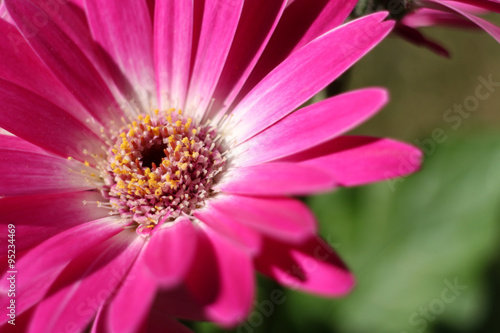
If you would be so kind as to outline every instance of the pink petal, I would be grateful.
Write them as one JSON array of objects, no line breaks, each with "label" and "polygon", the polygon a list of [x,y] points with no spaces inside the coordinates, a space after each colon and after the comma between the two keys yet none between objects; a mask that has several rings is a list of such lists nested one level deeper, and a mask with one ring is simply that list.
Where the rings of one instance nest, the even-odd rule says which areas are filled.
[{"label": "pink petal", "polygon": [[67,0],[54,2],[49,0],[30,0],[32,4],[33,4],[39,8],[45,13],[47,18],[50,18],[59,29],[68,36],[90,61],[99,71],[103,65],[103,60],[93,39],[89,29],[86,16],[81,7]]},{"label": "pink petal", "polygon": [[29,333],[58,332],[66,330],[77,331],[82,331],[95,315],[97,311],[115,291],[117,287],[127,274],[130,267],[134,262],[145,240],[139,236],[132,229],[121,233],[109,240],[93,248],[87,253],[73,260],[64,270],[53,284],[45,297],[37,306],[31,322]]},{"label": "pink petal", "polygon": [[192,72],[188,95],[188,103],[186,107],[190,114],[201,118],[209,105],[212,99],[213,94],[222,71],[234,37],[243,5],[244,0],[233,0],[231,1],[205,1],[204,4],[200,35],[195,56],[194,66]]},{"label": "pink petal", "polygon": [[283,161],[294,162],[299,162],[322,169],[331,173],[333,179],[343,186],[354,186],[408,175],[418,170],[421,164],[422,152],[418,149],[408,144],[391,140],[368,137],[344,136],[333,140],[299,154],[283,159]]},{"label": "pink petal", "polygon": [[[471,14],[459,8],[459,6],[454,5],[454,1],[445,1],[425,0],[428,2],[439,6],[443,6],[447,10],[451,10],[465,17],[492,36],[496,41],[500,43],[500,28],[489,22]],[[496,3],[496,7],[497,11],[500,7],[500,4]]]},{"label": "pink petal", "polygon": [[[78,47],[52,20],[48,14],[27,0],[6,0],[5,2],[10,14],[28,43],[51,71],[98,121],[105,124],[119,117],[122,113],[108,87],[95,68]],[[37,26],[33,23],[40,18],[46,18],[44,26]]]},{"label": "pink petal", "polygon": [[153,233],[150,240],[145,249],[144,262],[158,282],[162,287],[167,288],[181,283],[189,270],[197,250],[197,233],[191,222],[188,218],[181,218],[171,225],[164,224],[159,230]]},{"label": "pink petal", "polygon": [[108,324],[106,320],[107,320],[108,312],[108,308],[107,304],[105,304],[101,306],[97,312],[96,317],[93,322],[91,332],[89,333],[107,333],[108,331]]},{"label": "pink petal", "polygon": [[[53,282],[68,263],[83,253],[87,253],[91,249],[97,246],[111,237],[123,230],[121,225],[111,218],[107,218],[80,225],[65,231],[49,239],[29,252],[16,262],[15,268],[19,272],[23,272],[23,283],[16,285],[16,311],[19,314],[28,309],[41,300]],[[8,288],[8,286],[5,275],[0,282],[0,289],[4,294]],[[0,322],[6,322],[8,317],[2,318]],[[2,302],[9,300],[5,299]]]},{"label": "pink petal", "polygon": [[[451,1],[446,1],[444,2],[453,3],[454,7],[462,10],[476,14],[488,14],[485,12],[489,11],[497,13],[500,13],[500,3],[496,0],[455,0]],[[438,1],[441,2],[443,1]]]},{"label": "pink petal", "polygon": [[44,65],[26,42],[15,26],[0,19],[0,78],[4,79],[27,89],[54,103],[82,121],[90,117],[90,115],[73,96]]},{"label": "pink petal", "polygon": [[80,170],[79,163],[72,162],[58,157],[23,151],[18,151],[0,148],[0,196],[18,196],[72,192],[86,190],[95,188],[95,185],[90,184],[84,176],[78,172],[70,172],[69,169]]},{"label": "pink petal", "polygon": [[303,195],[328,190],[333,188],[335,183],[328,174],[320,169],[294,163],[268,163],[247,167],[231,169],[224,177],[218,187],[221,191],[235,194],[258,195]]},{"label": "pink petal", "polygon": [[194,320],[210,320],[224,326],[232,326],[244,320],[250,310],[254,295],[253,267],[247,251],[209,229],[200,232],[200,239],[197,255],[183,287],[161,293],[156,299],[155,308],[176,317]]},{"label": "pink petal", "polygon": [[[109,332],[119,332],[123,333],[132,332],[138,332],[143,323],[147,318],[154,300],[157,288],[157,282],[154,276],[146,269],[144,260],[148,254],[143,250],[136,261],[116,294],[109,304],[108,310],[106,314],[108,321],[106,326],[110,330],[104,330],[103,333]],[[160,252],[161,255],[166,252]]]},{"label": "pink petal", "polygon": [[0,134],[0,149],[5,151],[10,150],[17,151],[21,151],[41,154],[48,155],[49,153],[39,147],[17,137],[12,135],[6,135]]},{"label": "pink petal", "polygon": [[225,219],[232,220],[236,223],[240,223],[253,228],[256,230],[272,237],[292,242],[300,242],[315,234],[316,230],[316,223],[314,217],[306,206],[299,201],[293,199],[283,198],[268,198],[250,197],[235,195],[219,195],[216,199],[210,200],[207,204],[207,208],[223,215]]},{"label": "pink petal", "polygon": [[269,239],[265,242],[265,249],[260,257],[255,260],[257,270],[271,277],[280,283],[293,289],[296,289],[325,296],[342,296],[350,292],[355,283],[353,276],[345,266],[333,250],[325,242],[318,238],[312,238],[299,246],[292,246]]},{"label": "pink petal", "polygon": [[315,1],[305,0],[296,0],[292,2],[289,0],[287,7],[265,51],[261,57],[254,71],[246,83],[244,90],[245,94],[259,82],[270,72],[292,53],[328,31],[340,25],[345,21],[357,2],[356,0],[339,1],[319,0]]},{"label": "pink petal", "polygon": [[119,69],[131,86],[125,93],[128,100],[132,99],[137,96],[141,102],[144,109],[149,110],[151,98],[155,97],[155,79],[153,59],[153,39],[152,22],[146,2],[134,0],[117,1],[101,0],[86,0],[86,11],[93,37],[102,48],[104,52]]},{"label": "pink petal", "polygon": [[203,207],[203,208],[195,211],[194,216],[201,220],[207,226],[232,241],[248,250],[252,255],[260,251],[262,237],[259,232],[250,227],[234,221],[231,217],[216,210],[210,209],[210,207]]},{"label": "pink petal", "polygon": [[[395,23],[389,21],[380,23],[388,13],[382,12],[360,18],[319,37],[291,55],[259,83],[241,102],[234,110],[232,119],[237,125],[234,135],[239,142],[243,142],[277,121],[313,96],[320,90],[340,75],[378,43],[384,37],[390,32]],[[245,121],[246,117],[251,115],[252,121]]]},{"label": "pink petal", "polygon": [[168,109],[172,107],[183,108],[187,93],[191,61],[191,49],[193,30],[193,1],[164,0],[157,2],[155,12],[154,29],[155,57],[156,75],[158,94],[161,109]]},{"label": "pink petal", "polygon": [[[105,209],[99,208],[90,204],[84,206],[84,201],[93,201],[102,200],[102,196],[96,192],[77,192],[71,193],[3,198],[0,199],[0,210],[2,217],[0,224],[7,229],[7,224],[14,223],[16,232],[19,236],[16,240],[16,250],[24,250],[37,245],[55,235],[80,224],[108,216],[109,211]],[[6,249],[8,238],[4,237],[0,242]]]},{"label": "pink petal", "polygon": [[[13,333],[26,332],[28,329],[33,311],[33,308],[29,310],[22,313],[23,314],[16,313],[15,324],[16,325],[11,325],[6,322],[2,325],[0,325],[0,331],[3,333]],[[10,318],[6,319],[10,321]]]},{"label": "pink petal", "polygon": [[102,143],[99,137],[95,134],[84,124],[60,108],[37,95],[21,87],[7,81],[0,79],[0,102],[2,109],[0,116],[0,126],[9,132],[54,153],[64,157],[72,156],[81,160],[88,158],[83,153],[84,149],[96,153],[100,152]]},{"label": "pink petal", "polygon": [[258,164],[299,152],[326,141],[343,133],[355,127],[375,114],[388,100],[387,91],[377,88],[371,88],[355,91],[336,96],[308,106],[290,114],[273,125],[240,145],[232,151],[237,156],[234,162],[236,166],[245,166]]},{"label": "pink petal", "polygon": [[410,13],[403,18],[400,22],[404,25],[413,28],[417,28],[437,25],[441,25],[461,27],[476,27],[473,23],[467,20],[459,15],[455,13],[450,13],[432,9],[422,8]]},{"label": "pink petal", "polygon": [[[254,0],[245,2],[234,40],[214,95],[215,101],[212,111],[212,115],[216,113],[223,114],[234,100],[250,74],[263,52],[280,19],[286,4],[286,0],[271,1],[265,0]],[[255,17],[259,17],[259,24],[255,25]]]},{"label": "pink petal", "polygon": [[210,230],[206,230],[206,237],[200,237],[200,249],[188,278],[187,284],[190,291],[204,306],[204,310],[208,319],[224,326],[231,326],[243,321],[250,311],[254,297],[255,287],[253,267],[247,252]]}]

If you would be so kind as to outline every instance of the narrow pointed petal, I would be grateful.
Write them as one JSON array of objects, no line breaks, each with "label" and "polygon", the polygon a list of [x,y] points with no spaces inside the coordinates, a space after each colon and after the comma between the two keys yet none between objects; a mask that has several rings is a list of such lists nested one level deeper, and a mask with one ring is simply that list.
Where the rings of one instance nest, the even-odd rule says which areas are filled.
[{"label": "narrow pointed petal", "polygon": [[46,332],[47,333],[64,331],[69,326],[75,331],[82,331],[96,314],[98,309],[113,294],[136,259],[139,252],[144,243],[143,239],[131,230],[122,232],[118,235],[94,248],[88,253],[73,260],[64,270],[53,284],[45,297],[38,305],[33,316],[29,332],[38,333]]},{"label": "narrow pointed petal", "polygon": [[284,159],[282,161],[299,162],[308,165],[322,168],[330,173],[332,178],[342,186],[356,186],[408,175],[416,171],[420,168],[423,153],[418,149],[408,144],[388,139],[352,136],[346,136],[335,139],[324,144]]},{"label": "narrow pointed petal", "polygon": [[[105,209],[83,204],[86,201],[92,201],[103,200],[99,192],[79,192],[59,194],[2,198],[0,198],[0,212],[2,212],[2,218],[0,225],[15,224],[16,232],[19,236],[16,240],[16,250],[21,251],[37,245],[42,242],[68,229],[84,223],[108,216],[109,211]],[[0,239],[0,244],[6,248],[8,238]]]},{"label": "narrow pointed petal", "polygon": [[[156,279],[149,271],[146,267],[144,260],[147,254],[143,249],[127,276],[123,281],[121,286],[114,298],[110,301],[106,315],[109,323],[105,326],[110,329],[104,331],[103,333],[110,331],[112,332],[131,333],[138,332],[143,323],[147,318],[157,290],[157,283]],[[145,244],[146,248],[150,244]]]},{"label": "narrow pointed petal", "polygon": [[257,270],[284,285],[290,288],[317,294],[323,296],[332,296],[336,297],[345,295],[352,289],[355,283],[353,276],[342,262],[333,249],[321,239],[317,238],[313,238],[298,246],[292,246],[268,239],[265,244],[265,250],[261,256],[255,260]]},{"label": "narrow pointed petal", "polygon": [[[287,114],[298,107],[339,76],[370,50],[390,32],[395,23],[389,21],[381,23],[388,13],[381,12],[360,18],[327,33],[316,39],[291,55],[260,82],[238,105],[233,112],[233,120],[237,125],[234,134],[238,142],[242,142],[246,140],[282,118]],[[244,121],[251,114],[252,121]]]},{"label": "narrow pointed petal", "polygon": [[187,93],[189,79],[191,60],[191,53],[193,30],[193,1],[188,1],[166,0],[164,1],[158,1],[155,8],[154,33],[156,78],[160,108],[167,109],[174,107],[183,109]]},{"label": "narrow pointed petal", "polygon": [[201,118],[210,103],[218,81],[220,76],[238,25],[243,5],[244,0],[233,0],[231,1],[205,1],[204,4],[200,35],[195,57],[187,100],[191,102],[186,107],[192,115],[196,115]]},{"label": "narrow pointed petal", "polygon": [[70,172],[69,169],[78,170],[82,169],[83,164],[73,162],[54,156],[23,151],[17,151],[0,148],[0,196],[17,196],[47,194],[71,192],[94,189],[95,185],[90,184],[85,176],[78,172]]},{"label": "narrow pointed petal", "polygon": [[130,91],[125,91],[125,96],[129,98],[138,97],[142,102],[142,108],[148,108],[151,98],[156,96],[154,67],[153,60],[153,41],[152,20],[146,2],[134,0],[115,1],[103,0],[86,0],[87,15],[93,37],[102,48],[105,54],[110,57],[130,85]]},{"label": "narrow pointed petal", "polygon": [[0,78],[0,102],[2,109],[0,116],[0,126],[9,132],[43,148],[65,158],[71,156],[83,160],[87,157],[83,154],[83,148],[95,153],[100,152],[102,143],[99,137],[84,124],[63,110],[39,96],[21,87]]},{"label": "narrow pointed petal", "polygon": [[46,14],[46,19],[50,18],[57,27],[68,36],[89,60],[96,69],[101,70],[103,66],[101,54],[98,50],[97,46],[90,32],[86,16],[82,8],[68,0],[55,2],[50,0],[30,0],[32,4],[33,4],[39,8]]},{"label": "narrow pointed petal", "polygon": [[[469,13],[461,9],[457,6],[453,5],[453,1],[445,1],[425,0],[435,6],[442,7],[446,10],[450,10],[459,14],[466,18],[477,25],[479,27],[484,30],[493,37],[496,41],[500,43],[500,28],[493,24],[487,21]],[[500,8],[500,4],[496,3],[496,7],[497,11],[499,6]]]},{"label": "narrow pointed petal", "polygon": [[0,19],[0,78],[16,84],[37,94],[49,101],[64,109],[82,121],[83,121],[91,116],[74,97],[46,67],[40,60],[30,47],[14,25],[10,24]]},{"label": "narrow pointed petal", "polygon": [[223,326],[232,326],[244,320],[251,308],[255,290],[253,267],[251,260],[246,250],[212,230],[206,229],[200,232],[199,249],[191,270],[183,286],[178,288],[160,293],[153,307],[176,317],[194,320],[208,320],[213,321]]},{"label": "narrow pointed petal", "polygon": [[187,218],[181,218],[172,225],[163,225],[163,227],[153,233],[151,238],[145,250],[144,262],[146,266],[161,286],[165,288],[180,284],[183,280],[189,270],[197,250],[197,233],[191,221]]},{"label": "narrow pointed petal", "polygon": [[246,83],[244,90],[245,93],[263,79],[263,77],[269,73],[292,53],[323,34],[339,26],[345,21],[357,2],[356,0],[337,1],[325,0],[318,0],[314,1],[306,0],[296,0],[292,2],[289,0],[287,7],[265,51],[259,61],[254,71]]},{"label": "narrow pointed petal", "polygon": [[290,114],[262,132],[236,147],[233,151],[236,156],[234,163],[239,166],[245,166],[258,164],[296,153],[322,143],[350,130],[368,119],[381,109],[388,100],[387,91],[377,88],[368,88],[347,93],[330,98],[303,108]]},{"label": "narrow pointed petal", "polygon": [[259,252],[261,247],[262,236],[257,231],[252,228],[237,222],[232,219],[225,214],[215,210],[209,208],[211,207],[205,207],[194,212],[194,216],[201,220],[205,225],[241,246],[245,247],[252,255]]},{"label": "narrow pointed petal", "polygon": [[188,277],[187,287],[203,306],[206,315],[208,319],[224,326],[232,326],[244,320],[250,311],[254,296],[255,288],[253,265],[246,251],[232,243],[210,230],[205,230],[205,237],[200,238],[200,249],[192,270]]},{"label": "narrow pointed petal", "polygon": [[221,195],[215,199],[207,202],[208,208],[222,215],[227,219],[251,227],[260,232],[275,238],[291,242],[300,242],[314,235],[316,231],[316,223],[312,214],[306,206],[297,200],[285,198],[267,198],[251,197],[235,195]]},{"label": "narrow pointed petal", "polygon": [[[101,123],[106,124],[113,120],[118,119],[122,114],[112,94],[106,84],[90,61],[70,38],[53,22],[48,14],[27,0],[6,0],[5,3],[10,14],[26,40],[44,63],[86,109]],[[37,22],[38,17],[46,18],[44,26],[37,26],[32,22]]]},{"label": "narrow pointed petal", "polygon": [[[45,295],[52,283],[58,276],[65,266],[75,258],[122,231],[122,226],[111,218],[105,218],[74,227],[63,232],[49,239],[24,255],[23,257],[16,262],[16,268],[19,272],[23,272],[23,283],[16,286],[16,309],[17,313],[21,313],[40,301]],[[2,278],[0,282],[0,289],[4,294],[8,289],[7,278]],[[9,317],[4,317],[0,322],[6,322]]]},{"label": "narrow pointed petal", "polygon": [[[286,4],[286,0],[271,1],[265,0],[254,0],[252,1],[245,1],[244,6],[236,34],[214,95],[215,100],[211,115],[222,114],[229,108],[247,79],[263,52],[277,25],[280,19]],[[259,24],[255,25],[255,17],[259,17]]]},{"label": "narrow pointed petal", "polygon": [[4,151],[10,150],[15,151],[20,151],[32,153],[36,153],[44,155],[48,155],[49,153],[41,148],[13,135],[8,135],[0,134],[0,149]]},{"label": "narrow pointed petal", "polygon": [[335,184],[328,173],[319,168],[302,165],[298,165],[295,163],[266,163],[247,167],[231,169],[224,177],[218,187],[222,192],[249,195],[303,195],[332,189]]}]

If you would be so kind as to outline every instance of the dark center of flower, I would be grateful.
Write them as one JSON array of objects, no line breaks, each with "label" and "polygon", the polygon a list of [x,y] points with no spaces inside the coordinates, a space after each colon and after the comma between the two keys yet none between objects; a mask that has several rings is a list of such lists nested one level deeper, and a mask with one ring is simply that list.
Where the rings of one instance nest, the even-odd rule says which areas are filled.
[{"label": "dark center of flower", "polygon": [[172,221],[182,214],[190,214],[196,208],[201,207],[206,199],[213,193],[212,186],[225,165],[222,143],[214,128],[207,126],[200,126],[193,123],[191,118],[184,118],[181,113],[172,109],[161,115],[156,111],[157,117],[140,116],[115,136],[115,143],[108,153],[108,163],[105,180],[107,186],[102,190],[104,195],[121,216],[137,226],[137,232],[147,233],[157,225]]},{"label": "dark center of flower", "polygon": [[165,153],[166,148],[167,150],[167,145],[165,144],[155,144],[149,148],[145,148],[142,152],[142,154],[141,163],[143,167],[147,167],[152,168],[153,164],[158,165],[162,163],[163,159],[167,157]]}]

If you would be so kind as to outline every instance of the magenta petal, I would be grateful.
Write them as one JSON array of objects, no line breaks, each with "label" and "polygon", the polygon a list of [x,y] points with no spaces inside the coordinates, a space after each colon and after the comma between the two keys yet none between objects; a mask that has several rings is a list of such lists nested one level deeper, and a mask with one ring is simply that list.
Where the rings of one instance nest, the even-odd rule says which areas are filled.
[{"label": "magenta petal", "polygon": [[165,288],[180,284],[190,268],[197,249],[197,233],[191,221],[187,218],[179,218],[173,225],[165,224],[158,230],[153,233],[145,249],[144,262],[160,285]]},{"label": "magenta petal", "polygon": [[216,210],[210,209],[210,207],[205,207],[195,211],[194,216],[201,220],[205,225],[229,239],[246,248],[252,255],[260,251],[262,237],[259,232],[250,227],[234,221],[231,217]]},{"label": "magenta petal", "polygon": [[245,85],[245,89],[252,88],[266,75],[284,60],[287,56],[321,35],[343,23],[351,12],[357,2],[356,0],[335,1],[327,0],[318,0],[314,1],[306,0],[288,0],[287,7],[264,53],[260,59],[252,74]]},{"label": "magenta petal", "polygon": [[459,27],[465,28],[476,27],[473,23],[456,13],[450,13],[432,9],[425,8],[421,8],[405,16],[400,22],[402,24],[409,27],[414,28],[426,27],[430,26],[441,25]]},{"label": "magenta petal", "polygon": [[78,172],[70,172],[69,169],[80,170],[83,164],[73,162],[53,156],[49,155],[4,149],[0,147],[0,196],[17,196],[72,192],[86,190],[95,188],[95,185],[90,184],[84,176]]},{"label": "magenta petal", "polygon": [[12,135],[6,135],[0,134],[0,149],[4,151],[10,150],[17,151],[21,151],[41,154],[48,155],[49,153],[41,148],[17,137]]},{"label": "magenta petal", "polygon": [[[84,205],[84,201],[93,201],[102,200],[100,193],[94,192],[77,192],[71,193],[46,195],[0,198],[0,210],[2,217],[0,224],[6,228],[6,225],[13,223],[16,229],[16,233],[21,236],[16,239],[16,250],[24,250],[34,246],[59,233],[83,223],[99,219],[108,216],[109,210],[89,205]],[[0,242],[6,249],[8,238],[4,237]]]},{"label": "magenta petal", "polygon": [[93,248],[87,253],[73,260],[61,273],[53,284],[45,297],[37,306],[31,322],[30,332],[45,333],[65,331],[69,326],[74,331],[82,331],[95,315],[98,309],[113,294],[135,260],[145,241],[132,230],[122,232],[111,239]]},{"label": "magenta petal", "polygon": [[300,242],[314,235],[316,231],[316,223],[314,217],[305,204],[297,200],[285,198],[276,198],[272,197],[268,198],[240,196],[238,195],[220,195],[215,199],[207,202],[208,209],[212,210],[224,216],[225,219],[232,220],[236,223],[240,223],[253,228],[258,231],[271,237],[291,242]]},{"label": "magenta petal", "polygon": [[[111,301],[105,314],[109,320],[105,327],[109,327],[109,331],[113,332],[128,333],[138,332],[144,321],[148,316],[157,288],[157,281],[145,267],[144,259],[147,254],[143,249],[127,276],[124,280],[117,293]],[[161,255],[166,252],[160,252]],[[109,332],[104,330],[103,333]]]},{"label": "magenta petal", "polygon": [[15,26],[0,19],[0,78],[12,82],[37,94],[64,109],[79,119],[83,121],[91,116],[87,112],[68,90],[64,87],[44,65],[26,42]]},{"label": "magenta petal", "polygon": [[200,237],[200,249],[188,278],[187,287],[203,306],[206,315],[208,319],[224,326],[232,326],[244,320],[251,308],[255,289],[253,266],[249,256],[244,250],[210,230],[206,230],[204,236]]},{"label": "magenta petal", "polygon": [[[247,141],[238,145],[232,152],[236,156],[234,164],[238,166],[245,166],[258,164],[296,153],[331,139],[355,127],[369,118],[379,110],[388,100],[387,91],[377,88],[368,88],[347,93],[330,98],[303,108],[293,112],[273,125]],[[267,117],[274,117],[271,113]]]},{"label": "magenta petal", "polygon": [[[53,282],[68,263],[78,256],[88,251],[123,230],[121,225],[111,218],[106,218],[77,226],[61,233],[49,239],[30,251],[16,262],[16,270],[23,273],[23,283],[18,285],[16,291],[16,309],[17,313],[21,313],[29,308],[41,300]],[[0,280],[0,289],[4,294],[8,289],[8,281],[5,277]],[[7,321],[8,317],[4,317],[0,322]]]},{"label": "magenta petal", "polygon": [[[500,43],[500,28],[489,22],[476,16],[469,13],[461,9],[457,6],[453,5],[453,1],[447,1],[425,0],[430,3],[431,3],[440,7],[443,6],[445,10],[451,10],[461,15],[477,25],[479,27],[484,30],[493,37],[496,41]],[[500,4],[496,3],[498,4],[491,3],[495,5],[497,10],[500,8]]]},{"label": "magenta petal", "polygon": [[0,102],[2,109],[0,116],[0,127],[11,133],[54,153],[64,157],[72,156],[82,160],[87,158],[83,153],[83,149],[96,153],[100,152],[102,143],[99,137],[92,132],[87,126],[60,108],[37,95],[12,83],[0,79]]},{"label": "magenta petal", "polygon": [[[309,99],[340,75],[370,50],[389,33],[395,23],[390,21],[380,23],[388,14],[384,12],[363,17],[333,30],[316,39],[291,55],[270,73],[238,104],[233,112],[233,121],[238,124],[234,134],[238,142],[242,142],[253,136],[274,123]],[[246,121],[247,117],[251,117],[252,121]]]},{"label": "magenta petal", "polygon": [[235,194],[258,195],[303,195],[327,190],[333,188],[335,184],[328,173],[319,168],[295,164],[297,163],[268,163],[247,167],[230,169],[218,186],[221,191]]},{"label": "magenta petal", "polygon": [[172,107],[183,108],[187,93],[191,61],[191,49],[193,30],[193,1],[164,0],[156,2],[154,26],[154,32],[156,77],[158,93],[158,100],[162,109],[168,109]]},{"label": "magenta petal", "polygon": [[[272,1],[264,0],[254,0],[250,1],[245,1],[241,16],[233,43],[215,92],[214,95],[215,101],[211,115],[219,114],[223,114],[232,103],[243,86],[265,48],[280,19],[287,1],[285,0]],[[255,17],[259,17],[259,24],[255,25]]]},{"label": "magenta petal", "polygon": [[197,255],[185,282],[184,286],[161,293],[156,300],[155,308],[176,317],[194,320],[210,320],[224,326],[232,326],[244,320],[250,310],[254,295],[254,276],[252,262],[246,250],[232,242],[210,229],[199,232],[199,243]]},{"label": "magenta petal", "polygon": [[189,103],[186,108],[191,115],[195,114],[201,118],[209,105],[213,94],[222,71],[234,37],[241,13],[243,5],[243,0],[231,0],[230,2],[226,1],[204,1],[203,18],[201,24],[201,29],[195,57],[187,99]]},{"label": "magenta petal", "polygon": [[[141,101],[144,108],[148,109],[151,98],[156,95],[153,59],[153,39],[152,22],[146,2],[134,0],[119,1],[99,0],[86,0],[87,15],[92,33],[96,41],[102,48],[105,54],[111,58],[114,63],[121,71]],[[135,93],[129,90],[128,94]],[[135,95],[129,95],[130,99]]]},{"label": "magenta petal", "polygon": [[257,270],[271,277],[280,283],[293,289],[296,289],[325,296],[342,296],[350,292],[355,283],[354,277],[345,266],[335,252],[322,240],[318,238],[312,238],[300,246],[292,246],[269,239],[265,243],[265,249],[260,257],[255,260]]},{"label": "magenta petal", "polygon": [[[77,46],[50,18],[48,14],[27,0],[6,0],[5,2],[10,14],[28,43],[52,72],[97,120],[104,124],[120,117],[121,112],[112,94],[96,69]],[[44,26],[37,26],[32,22],[37,22],[38,17],[46,18]],[[34,39],[33,32],[37,35]]]},{"label": "magenta petal", "polygon": [[408,144],[392,140],[368,137],[347,136],[338,138],[299,154],[288,157],[283,161],[296,162],[301,162],[307,165],[315,166],[331,173],[333,179],[343,186],[354,186],[408,175],[418,170],[421,164],[422,152],[418,149]]}]

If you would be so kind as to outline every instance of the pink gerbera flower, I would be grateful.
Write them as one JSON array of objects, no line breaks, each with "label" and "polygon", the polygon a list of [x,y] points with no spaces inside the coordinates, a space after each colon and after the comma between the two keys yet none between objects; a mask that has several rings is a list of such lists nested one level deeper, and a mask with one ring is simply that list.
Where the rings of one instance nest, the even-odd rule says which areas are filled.
[{"label": "pink gerbera flower", "polygon": [[[421,153],[411,146],[386,139],[341,135],[377,112],[387,101],[386,91],[376,88],[354,91],[300,108],[305,102],[351,66],[390,32],[394,22],[382,22],[387,13],[376,13],[342,25],[356,1],[282,1],[89,0],[85,1],[5,0],[8,13],[0,25],[0,127],[15,135],[0,135],[0,210],[4,227],[15,230],[16,261],[5,269],[20,277],[15,285],[15,328],[31,332],[82,331],[92,322],[93,332],[186,331],[174,318],[213,321],[224,326],[234,326],[249,314],[254,295],[255,269],[289,287],[328,296],[341,296],[352,290],[353,277],[329,246],[316,236],[316,221],[305,205],[289,196],[325,191],[338,186],[352,186],[409,174],[418,168]],[[2,309],[10,305],[9,280],[2,278]],[[4,330],[13,317],[3,316]],[[0,238],[7,249],[7,236]]]},{"label": "pink gerbera flower", "polygon": [[404,1],[410,13],[403,18],[396,26],[395,31],[402,36],[412,42],[429,48],[441,55],[445,56],[449,56],[448,52],[444,47],[428,38],[416,29],[423,27],[438,25],[465,28],[478,28],[482,29],[492,36],[498,42],[500,42],[500,28],[477,16],[490,13],[500,13],[500,2],[496,0],[456,0],[452,1],[442,0],[415,0],[413,1]]}]

